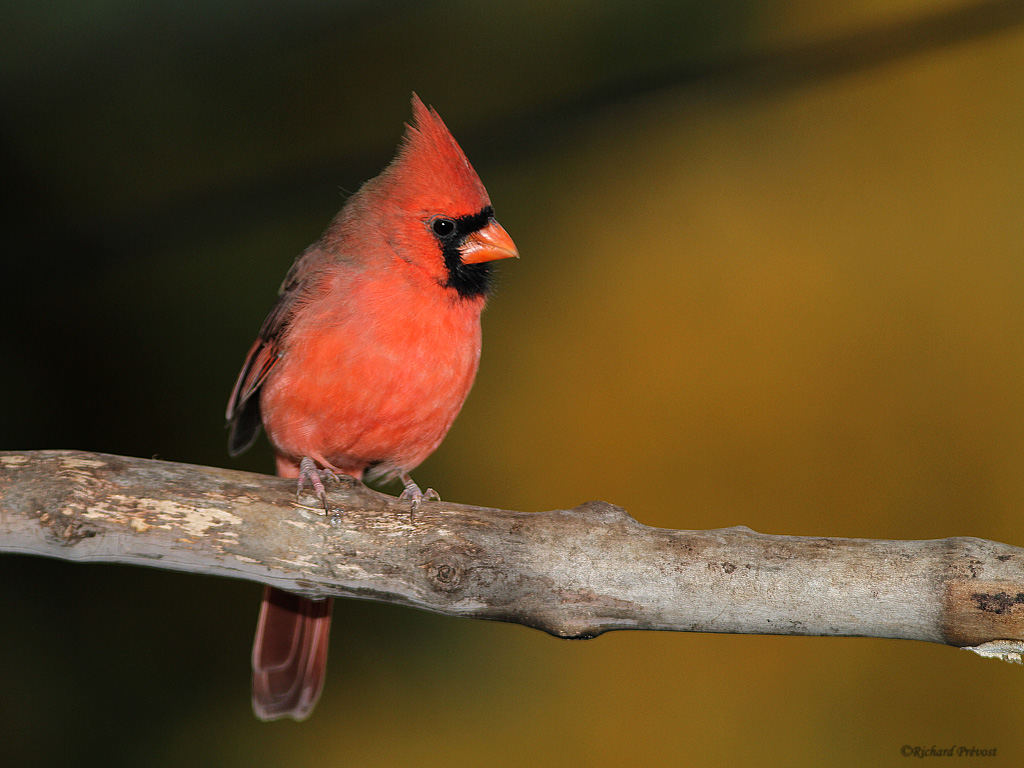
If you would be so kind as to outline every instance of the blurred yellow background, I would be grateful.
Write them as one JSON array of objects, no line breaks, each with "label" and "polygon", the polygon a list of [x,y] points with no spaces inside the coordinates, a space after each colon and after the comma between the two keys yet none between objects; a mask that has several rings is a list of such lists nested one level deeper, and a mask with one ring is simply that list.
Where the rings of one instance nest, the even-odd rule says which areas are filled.
[{"label": "blurred yellow background", "polygon": [[[445,444],[413,475],[451,500],[532,512],[604,498],[648,525],[695,529],[743,524],[768,533],[919,539],[969,535],[1024,545],[1024,3],[933,0],[744,3],[572,2],[482,3],[54,2],[8,15],[0,72],[3,159],[17,200],[7,211],[2,448],[76,448],[271,471],[267,446],[236,462],[226,458],[221,412],[235,374],[286,269],[351,191],[385,165],[408,117],[411,90],[439,110],[475,165],[523,258],[502,270],[485,322],[484,358],[476,386]],[[621,632],[584,642],[561,641],[518,626],[465,621],[364,602],[338,604],[326,692],[309,722],[257,724],[248,707],[248,658],[259,588],[184,574],[2,557],[0,749],[13,765],[235,766],[674,765],[852,766],[902,764],[901,746],[997,748],[987,765],[1024,761],[1020,724],[1024,671],[942,646],[902,641]]]}]

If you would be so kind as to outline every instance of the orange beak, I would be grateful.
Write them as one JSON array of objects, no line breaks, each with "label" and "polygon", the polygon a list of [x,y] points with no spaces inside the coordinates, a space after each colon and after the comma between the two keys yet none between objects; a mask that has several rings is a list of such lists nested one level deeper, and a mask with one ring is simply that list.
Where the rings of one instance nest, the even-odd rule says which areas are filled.
[{"label": "orange beak", "polygon": [[505,230],[493,218],[488,225],[474,233],[466,237],[460,250],[462,263],[467,264],[481,263],[505,258],[518,257],[518,252],[512,240]]}]

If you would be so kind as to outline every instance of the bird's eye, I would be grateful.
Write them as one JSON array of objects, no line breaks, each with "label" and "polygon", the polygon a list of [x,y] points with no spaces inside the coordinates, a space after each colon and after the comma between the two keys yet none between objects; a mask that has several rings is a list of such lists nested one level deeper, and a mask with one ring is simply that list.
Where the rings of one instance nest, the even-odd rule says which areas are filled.
[{"label": "bird's eye", "polygon": [[447,237],[455,233],[456,225],[452,219],[440,217],[433,220],[431,224],[432,231],[439,237]]}]

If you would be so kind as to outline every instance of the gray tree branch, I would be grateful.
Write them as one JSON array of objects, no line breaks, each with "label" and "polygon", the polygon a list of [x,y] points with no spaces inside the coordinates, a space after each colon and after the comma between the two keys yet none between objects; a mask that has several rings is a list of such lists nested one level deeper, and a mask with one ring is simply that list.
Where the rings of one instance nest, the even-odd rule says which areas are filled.
[{"label": "gray tree branch", "polygon": [[297,503],[294,481],[230,470],[75,451],[0,452],[0,552],[41,555],[71,560],[115,562],[248,579],[317,598],[332,596],[370,599],[417,607],[448,615],[516,622],[562,637],[586,638],[617,629],[888,637],[944,643],[1015,661],[1024,649],[1024,549],[966,536],[925,542],[765,535],[743,527],[698,531],[658,529],[639,524],[625,510],[603,502],[590,502],[569,510],[527,513],[428,501],[411,517],[408,504],[350,481],[330,489],[331,515],[325,514],[312,498]]}]

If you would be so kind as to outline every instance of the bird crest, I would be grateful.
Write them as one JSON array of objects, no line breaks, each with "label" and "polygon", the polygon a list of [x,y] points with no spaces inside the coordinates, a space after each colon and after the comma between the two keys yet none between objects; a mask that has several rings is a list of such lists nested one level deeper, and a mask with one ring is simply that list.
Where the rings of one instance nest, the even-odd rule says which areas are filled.
[{"label": "bird crest", "polygon": [[452,216],[476,214],[490,205],[490,199],[481,181],[459,145],[435,110],[423,104],[417,95],[413,94],[412,101],[413,119],[407,128],[397,155],[378,179],[381,184],[387,187],[390,198],[412,209],[444,210]]}]

